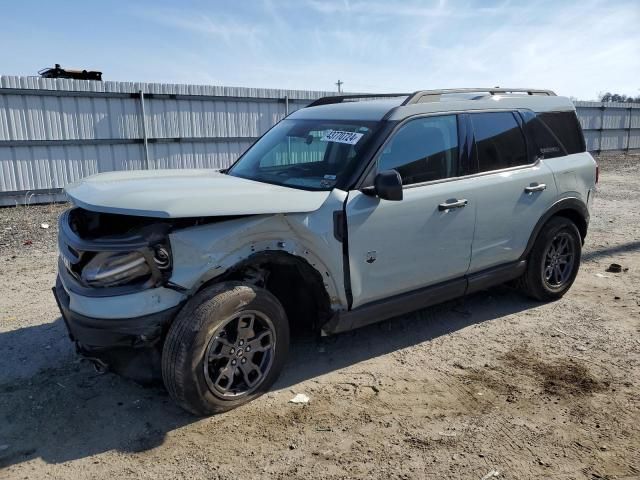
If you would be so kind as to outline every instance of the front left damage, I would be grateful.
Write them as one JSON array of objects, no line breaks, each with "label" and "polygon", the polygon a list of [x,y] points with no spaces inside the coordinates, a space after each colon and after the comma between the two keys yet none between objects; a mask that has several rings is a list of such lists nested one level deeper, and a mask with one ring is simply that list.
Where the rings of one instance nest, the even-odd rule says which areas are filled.
[{"label": "front left damage", "polygon": [[336,190],[318,211],[307,213],[166,219],[95,212],[80,208],[71,209],[61,216],[59,234],[59,273],[54,292],[67,327],[79,353],[93,360],[99,368],[108,368],[138,381],[147,382],[159,380],[163,340],[174,318],[189,298],[205,285],[226,280],[239,280],[267,288],[282,302],[291,322],[317,327],[328,320],[334,311],[345,309],[341,248],[333,233],[332,215],[334,210],[341,209],[345,194]]}]

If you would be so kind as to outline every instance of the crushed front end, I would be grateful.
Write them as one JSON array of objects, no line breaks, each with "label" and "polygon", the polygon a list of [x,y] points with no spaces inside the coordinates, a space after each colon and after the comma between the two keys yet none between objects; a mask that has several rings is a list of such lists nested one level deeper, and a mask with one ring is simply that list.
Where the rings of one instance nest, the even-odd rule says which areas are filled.
[{"label": "crushed front end", "polygon": [[144,383],[159,380],[162,341],[169,326],[187,297],[180,287],[170,285],[172,258],[168,234],[175,225],[158,219],[124,215],[100,213],[74,208],[63,213],[59,221],[59,250],[58,277],[53,291],[71,338],[75,342],[78,352],[91,359],[101,368],[107,368]]}]

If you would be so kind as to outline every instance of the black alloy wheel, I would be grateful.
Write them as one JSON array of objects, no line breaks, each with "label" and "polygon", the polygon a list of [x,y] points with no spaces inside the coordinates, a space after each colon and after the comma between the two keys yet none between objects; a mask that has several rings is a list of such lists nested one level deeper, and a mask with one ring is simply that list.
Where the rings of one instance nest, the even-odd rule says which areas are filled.
[{"label": "black alloy wheel", "polygon": [[214,334],[210,341],[205,354],[204,371],[206,381],[213,394],[225,398],[237,398],[251,393],[257,388],[267,375],[273,363],[275,347],[275,331],[272,321],[263,313],[255,311],[244,311],[223,323]]},{"label": "black alloy wheel", "polygon": [[250,401],[265,393],[277,379],[286,361],[289,345],[289,323],[283,307],[276,297],[267,290],[248,283],[229,281],[205,287],[194,295],[181,310],[169,329],[164,343],[162,357],[162,373],[165,386],[173,399],[183,408],[197,415],[207,415],[227,411]]}]

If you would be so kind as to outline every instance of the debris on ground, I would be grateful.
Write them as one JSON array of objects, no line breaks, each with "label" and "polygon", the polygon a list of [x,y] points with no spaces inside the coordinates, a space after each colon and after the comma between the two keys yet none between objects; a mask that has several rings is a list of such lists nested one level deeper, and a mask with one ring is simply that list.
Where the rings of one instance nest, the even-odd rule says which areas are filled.
[{"label": "debris on ground", "polygon": [[495,470],[491,470],[491,471],[486,474],[486,475],[482,477],[482,480],[488,480],[488,479],[497,477],[500,475],[499,471]]},{"label": "debris on ground", "polygon": [[290,401],[289,399],[289,403],[300,404],[305,404],[309,403],[310,399],[307,395],[299,393],[294,396]]},{"label": "debris on ground", "polygon": [[622,266],[619,264],[615,263],[611,263],[607,269],[606,270],[607,272],[614,273],[620,273],[622,270]]},{"label": "debris on ground", "polygon": [[42,223],[41,226],[42,229],[47,229],[49,228],[49,224],[47,223]]}]

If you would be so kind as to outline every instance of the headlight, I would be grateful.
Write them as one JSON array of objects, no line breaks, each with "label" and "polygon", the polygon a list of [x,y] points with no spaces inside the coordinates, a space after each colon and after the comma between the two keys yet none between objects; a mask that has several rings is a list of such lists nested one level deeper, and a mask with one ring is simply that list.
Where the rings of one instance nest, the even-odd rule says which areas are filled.
[{"label": "headlight", "polygon": [[124,253],[112,252],[99,252],[86,265],[82,271],[82,279],[89,285],[107,287],[125,283],[129,283],[135,280],[140,280],[151,275],[151,270],[144,256],[139,252]]}]

